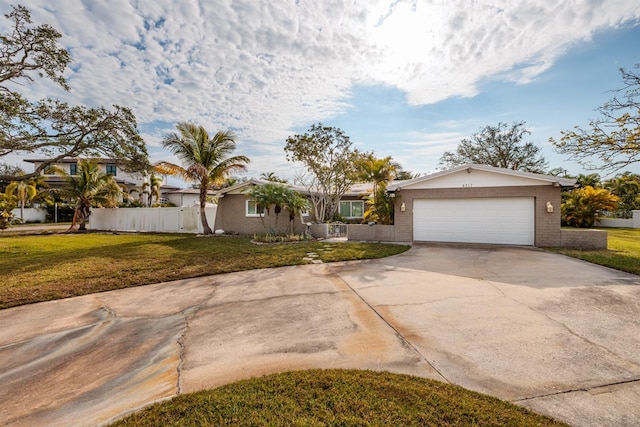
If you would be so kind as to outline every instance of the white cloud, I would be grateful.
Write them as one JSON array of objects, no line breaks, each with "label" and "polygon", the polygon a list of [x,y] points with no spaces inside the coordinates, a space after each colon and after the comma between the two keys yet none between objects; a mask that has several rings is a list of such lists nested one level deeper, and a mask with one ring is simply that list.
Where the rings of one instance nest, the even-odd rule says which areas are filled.
[{"label": "white cloud", "polygon": [[[640,3],[627,0],[581,1],[532,0],[517,2],[511,0],[389,1],[329,0],[220,0],[213,2],[158,0],[94,0],[88,3],[71,0],[29,0],[35,23],[47,22],[64,33],[62,41],[70,50],[74,61],[68,75],[72,90],[68,95],[50,83],[37,83],[24,88],[29,97],[56,96],[93,106],[117,103],[132,108],[140,123],[194,121],[212,130],[229,127],[239,132],[240,150],[245,141],[282,144],[293,128],[337,116],[346,109],[352,84],[385,84],[406,91],[409,105],[430,104],[451,97],[467,97],[477,95],[479,82],[490,77],[526,83],[551,66],[558,57],[578,41],[590,38],[594,32],[640,18]],[[152,136],[148,141],[155,147],[159,141]],[[9,7],[1,6],[0,12],[6,13]]]}]

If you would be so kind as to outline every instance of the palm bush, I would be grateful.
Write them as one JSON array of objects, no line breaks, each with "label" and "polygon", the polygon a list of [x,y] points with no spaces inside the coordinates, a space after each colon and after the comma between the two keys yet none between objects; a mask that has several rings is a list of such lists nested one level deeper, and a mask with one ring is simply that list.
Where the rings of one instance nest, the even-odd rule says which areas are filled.
[{"label": "palm bush", "polygon": [[562,221],[564,225],[572,226],[582,228],[588,228],[593,226],[596,220],[604,211],[616,211],[620,199],[608,190],[600,188],[594,188],[590,186],[573,190],[565,195],[561,208]]}]

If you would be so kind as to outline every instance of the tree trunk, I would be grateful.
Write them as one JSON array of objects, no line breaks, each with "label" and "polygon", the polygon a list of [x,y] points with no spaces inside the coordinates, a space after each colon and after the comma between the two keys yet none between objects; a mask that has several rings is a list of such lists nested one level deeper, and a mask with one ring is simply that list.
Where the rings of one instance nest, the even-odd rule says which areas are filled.
[{"label": "tree trunk", "polygon": [[212,230],[209,225],[206,217],[206,213],[205,209],[206,207],[207,185],[201,185],[200,192],[200,215],[201,221],[203,228],[203,235],[212,235]]}]

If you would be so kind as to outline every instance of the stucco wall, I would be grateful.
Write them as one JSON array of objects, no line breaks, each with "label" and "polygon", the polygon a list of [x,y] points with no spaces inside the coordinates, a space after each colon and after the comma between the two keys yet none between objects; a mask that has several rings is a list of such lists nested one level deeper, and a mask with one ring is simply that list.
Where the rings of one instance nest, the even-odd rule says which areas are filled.
[{"label": "stucco wall", "polygon": [[[413,241],[413,200],[420,199],[477,198],[512,197],[534,197],[535,203],[535,246],[546,247],[560,246],[561,242],[560,226],[561,222],[560,204],[561,200],[561,188],[549,185],[545,186],[482,187],[462,188],[440,188],[416,190],[402,189],[396,192],[395,209],[395,217],[394,221],[396,228],[395,233],[396,241]],[[546,203],[550,201],[554,208],[554,213],[547,213]],[[400,210],[403,202],[405,206],[405,211]]]},{"label": "stucco wall", "polygon": [[[246,216],[246,195],[225,194],[224,197],[219,198],[215,226],[215,230],[221,229],[228,233],[238,233],[242,235],[251,236],[255,234],[262,234],[266,232],[260,217],[250,217]],[[274,229],[280,233],[286,233],[290,231],[289,211],[285,209],[279,214],[277,228],[276,227],[276,216],[272,208],[269,215],[265,214],[263,218],[268,230]],[[297,215],[293,221],[294,227],[294,233],[299,234],[306,231],[306,222],[311,221],[311,217],[304,217],[304,224],[299,215]]]},{"label": "stucco wall", "polygon": [[565,228],[561,230],[561,247],[579,249],[607,249],[608,247],[607,243],[608,235],[607,231],[602,230],[584,229],[567,229]]}]

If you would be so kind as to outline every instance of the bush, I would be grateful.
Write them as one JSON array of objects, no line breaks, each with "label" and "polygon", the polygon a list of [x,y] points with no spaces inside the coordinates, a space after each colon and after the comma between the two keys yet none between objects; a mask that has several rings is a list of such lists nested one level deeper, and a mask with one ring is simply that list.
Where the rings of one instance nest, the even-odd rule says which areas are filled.
[{"label": "bush", "polygon": [[568,193],[565,193],[561,208],[562,224],[582,228],[589,228],[593,226],[597,218],[605,211],[616,211],[620,199],[608,190],[589,186],[583,188],[575,189]]},{"label": "bush", "polygon": [[313,240],[313,238],[305,233],[299,234],[259,234],[254,235],[252,240],[256,242],[265,243],[282,243],[291,242],[306,241]]}]

